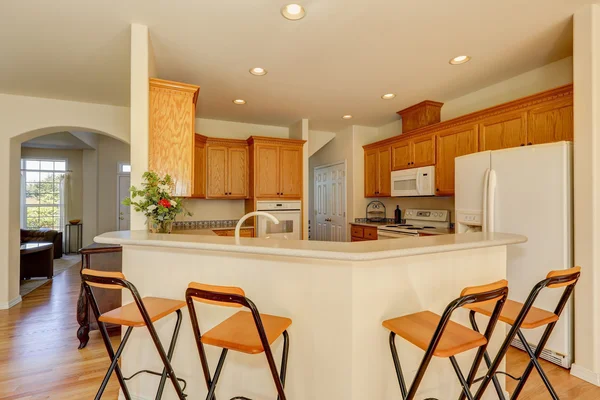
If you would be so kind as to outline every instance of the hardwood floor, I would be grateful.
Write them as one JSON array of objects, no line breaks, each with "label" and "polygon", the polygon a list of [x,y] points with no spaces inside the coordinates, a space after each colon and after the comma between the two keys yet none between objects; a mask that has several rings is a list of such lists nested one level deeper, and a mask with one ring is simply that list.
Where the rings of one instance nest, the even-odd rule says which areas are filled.
[{"label": "hardwood floor", "polygon": [[[39,400],[43,399],[62,400],[84,400],[93,398],[108,367],[109,361],[99,333],[95,331],[90,334],[90,342],[85,349],[79,351],[76,335],[76,303],[79,290],[79,267],[76,266],[54,278],[53,281],[24,297],[23,302],[9,310],[0,310],[0,399],[11,400]],[[561,400],[591,400],[600,398],[600,388],[596,387],[570,375],[568,371],[542,360],[543,365]],[[550,398],[535,369],[519,399],[524,400],[545,400]],[[508,355],[508,372],[514,375],[520,375],[528,360],[526,353],[511,348]],[[102,399],[117,399],[119,385],[113,376]],[[515,384],[507,378],[509,392],[513,390]],[[113,346],[118,346],[119,337],[113,339]]]}]

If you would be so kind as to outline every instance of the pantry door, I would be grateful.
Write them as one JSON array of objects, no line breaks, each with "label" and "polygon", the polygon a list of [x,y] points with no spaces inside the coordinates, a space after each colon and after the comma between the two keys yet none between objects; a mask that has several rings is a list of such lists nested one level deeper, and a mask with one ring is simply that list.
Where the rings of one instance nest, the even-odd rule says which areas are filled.
[{"label": "pantry door", "polygon": [[345,162],[341,162],[333,165],[324,166],[315,168],[314,175],[315,201],[315,239],[321,241],[329,241],[342,242],[346,241],[346,228],[347,224],[346,219],[346,169]]}]

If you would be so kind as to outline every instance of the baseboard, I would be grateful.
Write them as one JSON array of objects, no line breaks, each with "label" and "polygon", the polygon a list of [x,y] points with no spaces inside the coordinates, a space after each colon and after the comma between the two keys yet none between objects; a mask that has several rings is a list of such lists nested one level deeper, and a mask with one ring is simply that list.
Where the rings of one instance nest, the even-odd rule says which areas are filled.
[{"label": "baseboard", "polygon": [[22,301],[22,297],[20,295],[18,296],[7,303],[0,303],[0,310],[4,309],[8,309],[18,304]]},{"label": "baseboard", "polygon": [[573,363],[571,367],[570,373],[571,375],[590,383],[596,386],[600,386],[600,373],[597,373],[590,370],[574,363]]}]

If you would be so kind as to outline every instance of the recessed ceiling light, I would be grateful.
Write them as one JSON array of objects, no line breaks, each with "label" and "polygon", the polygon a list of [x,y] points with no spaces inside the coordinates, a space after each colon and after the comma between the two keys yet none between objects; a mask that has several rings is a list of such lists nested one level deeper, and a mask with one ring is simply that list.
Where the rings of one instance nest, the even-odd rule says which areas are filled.
[{"label": "recessed ceiling light", "polygon": [[471,60],[471,57],[466,55],[463,55],[452,58],[449,62],[449,63],[453,65],[458,65],[463,64]]},{"label": "recessed ceiling light", "polygon": [[389,100],[395,98],[396,96],[396,94],[392,93],[387,93],[389,94],[385,94],[380,97],[385,100]]},{"label": "recessed ceiling light", "polygon": [[237,105],[242,105],[246,104],[246,101],[242,99],[237,99],[233,100],[233,103]]},{"label": "recessed ceiling light", "polygon": [[254,67],[256,68],[252,68],[248,71],[253,75],[258,76],[263,76],[267,74],[267,70],[263,69],[265,68],[258,67]]},{"label": "recessed ceiling light", "polygon": [[281,13],[286,19],[291,20],[298,20],[303,19],[306,13],[305,10],[301,5],[292,3],[294,4],[289,4],[281,8]]},{"label": "recessed ceiling light", "polygon": [[353,116],[351,115],[346,115],[342,116],[342,119],[344,119],[348,120],[353,118]]}]

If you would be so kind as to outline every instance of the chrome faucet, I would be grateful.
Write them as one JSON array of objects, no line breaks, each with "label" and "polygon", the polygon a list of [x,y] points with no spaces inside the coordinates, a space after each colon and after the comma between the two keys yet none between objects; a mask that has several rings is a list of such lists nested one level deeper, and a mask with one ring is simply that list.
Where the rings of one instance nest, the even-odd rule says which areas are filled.
[{"label": "chrome faucet", "polygon": [[279,220],[274,216],[273,215],[266,212],[260,211],[254,211],[256,212],[251,212],[243,216],[238,222],[235,229],[235,235],[234,233],[236,244],[240,244],[240,230],[243,223],[249,218],[255,216],[263,216],[268,218],[275,224],[279,224]]}]

